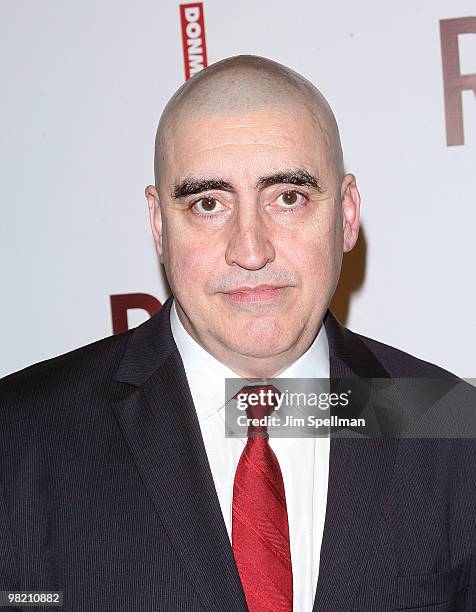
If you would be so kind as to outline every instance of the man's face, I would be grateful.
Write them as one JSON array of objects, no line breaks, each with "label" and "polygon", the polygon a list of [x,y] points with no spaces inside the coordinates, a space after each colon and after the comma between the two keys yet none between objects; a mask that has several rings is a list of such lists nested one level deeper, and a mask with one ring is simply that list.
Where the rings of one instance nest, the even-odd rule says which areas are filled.
[{"label": "man's face", "polygon": [[[247,358],[279,358],[279,354],[292,353],[302,345],[307,347],[313,339],[337,284],[343,249],[343,189],[327,148],[324,135],[317,122],[307,111],[265,110],[235,115],[213,115],[183,120],[172,125],[159,188],[160,209],[156,208],[152,218],[154,234],[181,319],[188,331],[217,357],[228,355]],[[237,289],[271,284],[276,289],[251,292]]]}]

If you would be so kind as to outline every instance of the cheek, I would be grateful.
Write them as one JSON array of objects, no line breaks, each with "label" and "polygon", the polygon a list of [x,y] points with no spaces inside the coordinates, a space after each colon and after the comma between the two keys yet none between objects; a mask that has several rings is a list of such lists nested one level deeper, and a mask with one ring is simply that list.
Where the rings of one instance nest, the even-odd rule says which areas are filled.
[{"label": "cheek", "polygon": [[192,293],[196,290],[201,291],[207,283],[207,279],[209,279],[217,269],[217,249],[208,241],[194,237],[179,231],[175,233],[173,239],[167,241],[167,253],[168,267],[167,274],[170,283],[176,287],[185,288],[188,293]]},{"label": "cheek", "polygon": [[283,236],[280,244],[282,251],[286,253],[286,257],[290,262],[294,262],[295,268],[302,271],[308,279],[314,276],[322,277],[323,273],[328,272],[336,258],[336,235],[334,225],[331,219],[322,218],[318,220],[310,222],[306,227],[297,232],[293,232]]},{"label": "cheek", "polygon": [[303,246],[302,261],[300,269],[302,273],[304,284],[308,286],[312,292],[318,287],[323,288],[333,276],[334,262],[334,252],[331,246],[328,242],[317,242]]}]

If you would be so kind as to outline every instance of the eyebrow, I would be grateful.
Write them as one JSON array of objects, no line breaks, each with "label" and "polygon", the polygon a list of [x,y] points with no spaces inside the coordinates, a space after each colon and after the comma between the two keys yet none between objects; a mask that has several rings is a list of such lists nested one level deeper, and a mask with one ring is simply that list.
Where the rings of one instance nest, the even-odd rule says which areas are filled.
[{"label": "eyebrow", "polygon": [[[269,186],[280,184],[287,184],[299,186],[307,186],[316,189],[319,193],[323,192],[318,179],[307,171],[303,169],[293,169],[275,173],[271,175],[260,177],[255,185],[257,189],[262,189]],[[178,199],[212,190],[231,192],[237,191],[232,184],[228,181],[216,178],[186,178],[176,184],[173,190],[173,198]]]},{"label": "eyebrow", "polygon": [[175,185],[173,192],[173,197],[178,199],[197,194],[207,191],[212,190],[233,192],[235,191],[231,183],[220,179],[201,179],[187,178]]},{"label": "eyebrow", "polygon": [[278,184],[289,184],[299,186],[305,186],[312,187],[322,194],[322,190],[318,178],[312,175],[304,169],[295,169],[289,171],[279,172],[272,175],[260,178],[257,182],[256,186],[258,189]]}]

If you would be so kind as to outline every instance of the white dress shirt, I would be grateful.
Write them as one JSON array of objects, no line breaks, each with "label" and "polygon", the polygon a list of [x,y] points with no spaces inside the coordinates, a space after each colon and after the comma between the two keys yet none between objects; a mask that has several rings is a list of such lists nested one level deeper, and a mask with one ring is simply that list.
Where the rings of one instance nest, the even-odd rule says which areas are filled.
[{"label": "white dress shirt", "polygon": [[[269,443],[279,461],[284,483],[287,506],[293,579],[293,612],[312,612],[318,576],[320,552],[326,509],[330,439],[326,437],[315,438],[269,437]],[[171,330],[182,359],[201,429],[202,435],[224,520],[231,541],[233,486],[235,474],[239,459],[246,443],[246,438],[225,437],[224,405],[231,398],[225,398],[225,378],[242,378],[216,359],[191,337],[180,322],[173,299],[170,315]],[[288,368],[275,378],[329,378],[329,351],[325,327],[321,324],[321,328],[310,348]],[[249,383],[243,378],[243,386]]]}]

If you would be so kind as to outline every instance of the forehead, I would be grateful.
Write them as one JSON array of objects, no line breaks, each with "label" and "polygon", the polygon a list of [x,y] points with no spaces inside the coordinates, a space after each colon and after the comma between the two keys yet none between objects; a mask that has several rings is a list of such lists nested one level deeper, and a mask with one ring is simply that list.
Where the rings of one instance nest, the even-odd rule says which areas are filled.
[{"label": "forehead", "polygon": [[309,166],[322,165],[327,159],[328,141],[317,118],[304,108],[292,109],[262,109],[251,112],[236,114],[191,115],[184,117],[177,116],[167,131],[165,162],[167,174],[172,174],[171,178],[181,175],[222,171],[256,170],[257,175],[264,170],[279,170],[281,166]]}]

